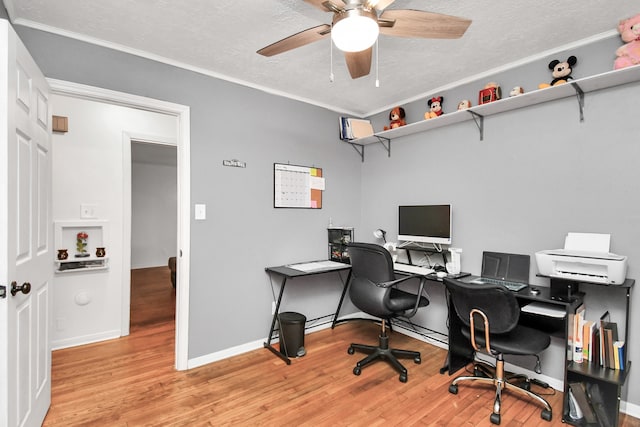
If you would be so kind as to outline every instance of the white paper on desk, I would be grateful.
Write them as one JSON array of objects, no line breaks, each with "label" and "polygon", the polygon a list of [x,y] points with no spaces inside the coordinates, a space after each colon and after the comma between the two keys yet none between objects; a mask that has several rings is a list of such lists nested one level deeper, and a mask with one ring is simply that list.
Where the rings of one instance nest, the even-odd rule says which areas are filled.
[{"label": "white paper on desk", "polygon": [[567,312],[562,308],[548,304],[541,303],[537,302],[532,302],[520,308],[522,312],[523,312],[556,318],[564,318]]},{"label": "white paper on desk", "polygon": [[586,233],[570,233],[566,236],[564,249],[566,250],[595,252],[604,253],[608,253],[610,248],[610,234]]},{"label": "white paper on desk", "polygon": [[287,266],[298,271],[309,272],[321,270],[329,270],[335,268],[343,268],[346,264],[328,260],[324,261],[318,261],[305,263],[293,264]]}]

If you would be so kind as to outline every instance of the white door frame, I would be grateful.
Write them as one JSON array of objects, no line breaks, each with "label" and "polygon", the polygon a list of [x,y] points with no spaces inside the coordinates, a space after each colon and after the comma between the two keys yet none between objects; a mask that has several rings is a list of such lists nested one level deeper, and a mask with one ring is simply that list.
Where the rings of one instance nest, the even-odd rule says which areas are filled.
[{"label": "white door frame", "polygon": [[[175,367],[179,370],[186,370],[188,366],[188,340],[190,249],[190,108],[187,106],[105,89],[53,79],[47,79],[53,94],[68,96],[166,114],[175,116],[178,120],[177,151],[177,168],[178,172],[177,193],[178,206],[177,219],[177,265],[176,310]],[[129,318],[130,290],[126,288],[123,292],[123,312],[121,326],[122,335],[129,334]],[[123,242],[131,242],[130,216],[125,222]],[[130,247],[128,247],[129,257],[123,257],[123,275],[130,275]],[[149,139],[142,135],[132,135],[125,133],[123,136],[124,140],[142,140]],[[130,201],[125,201],[124,206],[130,208]],[[123,195],[130,194],[130,187],[128,192],[123,190]],[[127,279],[122,283],[128,283]]]}]

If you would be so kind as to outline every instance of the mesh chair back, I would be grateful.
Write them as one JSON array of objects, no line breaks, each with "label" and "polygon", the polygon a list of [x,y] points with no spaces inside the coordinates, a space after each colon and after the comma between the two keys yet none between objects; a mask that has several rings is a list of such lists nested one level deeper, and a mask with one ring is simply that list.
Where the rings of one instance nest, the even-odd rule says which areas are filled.
[{"label": "mesh chair back", "polygon": [[[444,278],[444,283],[452,300],[457,315],[464,325],[470,327],[469,313],[473,309],[479,309],[488,317],[490,334],[504,334],[514,329],[518,324],[520,313],[520,307],[514,294],[502,285],[482,284],[472,284],[449,278]],[[474,324],[476,331],[484,331],[484,324],[477,317]]]},{"label": "mesh chair back", "polygon": [[355,242],[348,245],[348,251],[352,267],[352,277],[349,292],[351,300],[355,306],[364,312],[377,317],[384,318],[391,318],[395,313],[388,309],[388,305],[391,289],[377,286],[376,284],[394,280],[393,265],[390,253],[383,247],[373,244]]}]

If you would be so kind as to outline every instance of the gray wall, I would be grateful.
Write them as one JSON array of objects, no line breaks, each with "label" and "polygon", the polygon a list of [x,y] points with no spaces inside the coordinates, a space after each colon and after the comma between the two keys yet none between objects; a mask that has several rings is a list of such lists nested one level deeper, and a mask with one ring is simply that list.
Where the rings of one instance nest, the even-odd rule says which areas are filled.
[{"label": "gray wall", "polygon": [[[640,96],[640,83],[586,95],[586,122],[579,123],[576,99],[570,98],[489,117],[485,122],[485,138],[481,143],[474,122],[466,122],[392,141],[392,158],[379,146],[370,147],[363,165],[350,147],[336,141],[335,113],[135,57],[32,30],[17,29],[46,76],[182,103],[192,107],[192,203],[207,203],[209,220],[192,223],[190,358],[202,355],[265,337],[270,315],[271,290],[263,266],[325,257],[327,219],[332,216],[334,225],[355,225],[357,240],[372,241],[371,230],[381,227],[389,231],[388,240],[395,240],[398,204],[451,202],[454,207],[454,246],[462,248],[462,269],[478,273],[483,249],[533,254],[538,250],[562,247],[564,236],[570,231],[612,233],[612,251],[630,256],[628,277],[637,275],[640,250],[637,246],[640,205],[637,200],[640,172],[636,166],[640,150],[634,100]],[[328,183],[322,210],[276,210],[272,208],[272,162],[322,166]],[[310,317],[330,313],[338,289],[332,284],[323,288],[291,286],[292,296],[284,301],[285,309],[294,308]],[[551,79],[544,58],[539,69],[502,82],[504,91],[518,84],[532,91],[532,86]],[[445,313],[435,303],[418,316],[419,323],[444,328]],[[472,91],[452,92],[445,110],[450,111],[459,99],[477,97],[477,83]],[[562,350],[542,361],[556,378]],[[221,168],[221,159],[236,158],[247,162],[247,169]],[[597,308],[587,310],[587,318],[598,317],[606,304],[596,300]],[[418,103],[410,122],[420,119],[427,107]],[[434,300],[443,300],[442,289],[433,286],[428,290]],[[536,267],[533,263],[531,281],[544,287],[546,280],[535,277]],[[628,353],[632,360],[640,344],[632,339]],[[607,59],[574,75],[604,67]],[[638,405],[640,396],[631,392],[627,400]],[[631,323],[638,325],[638,312],[632,312]],[[528,86],[520,79],[526,75],[532,83]],[[632,370],[630,383],[640,376]],[[314,295],[313,304],[301,297]],[[640,303],[634,295],[633,307]]]},{"label": "gray wall", "polygon": [[[137,57],[38,31],[17,27],[16,30],[47,77],[80,83],[188,105],[191,113],[191,204],[202,203],[207,204],[207,221],[191,221],[191,258],[189,359],[263,339],[267,334],[271,316],[272,293],[269,280],[264,271],[265,266],[327,258],[327,225],[331,216],[335,225],[359,226],[360,210],[360,159],[350,146],[337,142],[337,114],[323,109]],[[322,209],[273,209],[273,162],[322,167],[326,182]],[[329,314],[334,310],[341,290],[332,276],[316,280],[330,282],[327,286],[300,287],[296,292],[308,292],[311,297],[302,296],[285,299],[283,307],[303,312],[310,318]],[[223,159],[238,159],[247,163],[246,169],[222,167]]]}]

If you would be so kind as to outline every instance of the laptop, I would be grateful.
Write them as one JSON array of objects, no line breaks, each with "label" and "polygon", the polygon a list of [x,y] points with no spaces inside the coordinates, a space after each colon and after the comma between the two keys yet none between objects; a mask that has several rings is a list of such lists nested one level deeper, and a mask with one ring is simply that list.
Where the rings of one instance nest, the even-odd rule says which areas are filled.
[{"label": "laptop", "polygon": [[510,290],[516,292],[528,286],[530,266],[530,255],[525,255],[483,251],[481,277],[473,280],[469,283],[488,284],[501,284],[505,286]]}]

